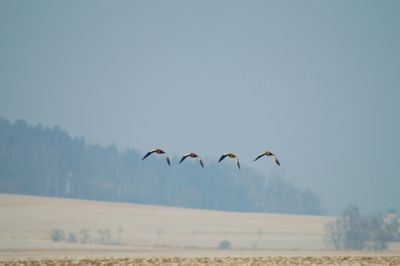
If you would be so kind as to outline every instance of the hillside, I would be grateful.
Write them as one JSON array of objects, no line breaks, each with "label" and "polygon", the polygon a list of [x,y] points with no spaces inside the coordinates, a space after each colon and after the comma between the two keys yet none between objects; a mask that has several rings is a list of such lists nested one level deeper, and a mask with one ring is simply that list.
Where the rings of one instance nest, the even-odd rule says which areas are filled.
[{"label": "hillside", "polygon": [[201,168],[197,162],[188,160],[179,166],[177,156],[171,156],[171,168],[166,164],[165,160],[152,156],[143,161],[140,158],[144,155],[133,149],[118,151],[115,146],[105,147],[89,144],[82,138],[71,138],[67,132],[57,127],[49,128],[40,125],[32,126],[21,120],[12,123],[4,119],[0,119],[0,192],[33,195],[135,203],[140,203],[217,210],[251,212],[265,212],[303,214],[322,214],[324,210],[316,194],[308,189],[303,189],[285,179],[281,174],[273,174],[267,177],[244,165],[239,172],[234,163],[230,162],[219,164],[215,160],[205,158],[205,169]]}]

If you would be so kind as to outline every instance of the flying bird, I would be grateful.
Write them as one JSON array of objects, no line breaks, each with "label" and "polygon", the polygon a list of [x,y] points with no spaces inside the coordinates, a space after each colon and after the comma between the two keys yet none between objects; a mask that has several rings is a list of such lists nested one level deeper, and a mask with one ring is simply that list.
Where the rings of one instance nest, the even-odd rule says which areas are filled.
[{"label": "flying bird", "polygon": [[236,155],[232,153],[227,153],[223,154],[220,158],[218,162],[220,162],[226,157],[233,158],[231,159],[236,159],[236,162],[239,169],[240,169],[240,164],[238,159]]},{"label": "flying bird", "polygon": [[155,149],[151,151],[150,151],[141,159],[143,160],[145,159],[152,154],[155,153],[159,155],[164,155],[166,156],[166,160],[169,166],[170,166],[170,160],[167,154],[161,149],[157,148],[158,149]]},{"label": "flying bird", "polygon": [[191,152],[192,153],[188,153],[184,155],[181,159],[179,163],[180,164],[188,157],[194,158],[198,158],[200,163],[201,167],[204,168],[204,166],[203,162],[199,156],[195,153]]},{"label": "flying bird", "polygon": [[276,156],[272,152],[268,151],[266,151],[262,153],[256,157],[253,161],[253,162],[264,156],[271,157],[269,156],[273,156],[276,164],[279,166],[280,166],[280,163]]}]

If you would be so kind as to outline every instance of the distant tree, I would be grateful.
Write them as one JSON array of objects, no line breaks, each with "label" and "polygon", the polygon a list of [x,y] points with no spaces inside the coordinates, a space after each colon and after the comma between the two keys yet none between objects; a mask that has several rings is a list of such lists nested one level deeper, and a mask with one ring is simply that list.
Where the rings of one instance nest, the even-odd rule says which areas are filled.
[{"label": "distant tree", "polygon": [[312,190],[308,189],[307,189],[301,192],[301,201],[303,205],[303,208],[302,213],[304,214],[315,215],[319,215],[325,213],[324,207],[322,206],[321,202],[318,197]]},{"label": "distant tree", "polygon": [[385,231],[388,236],[389,241],[398,242],[400,241],[400,224],[395,211],[392,211],[387,214],[387,215],[384,227],[385,229]]},{"label": "distant tree", "polygon": [[80,243],[88,243],[90,240],[90,230],[86,228],[84,228],[79,231],[79,237],[80,235],[79,239]]},{"label": "distant tree", "polygon": [[282,177],[276,176],[267,180],[266,184],[265,195],[265,201],[266,203],[264,207],[265,211],[269,212],[282,213],[307,214],[318,215],[323,214],[324,210],[316,194],[308,189],[303,191],[298,187],[292,184],[287,180]]},{"label": "distant tree", "polygon": [[380,250],[387,249],[387,243],[389,239],[387,232],[385,232],[383,216],[378,213],[374,213],[376,214],[371,215],[368,220],[368,228],[367,228],[369,235],[368,239],[369,241],[368,245],[369,244],[368,248],[371,249],[376,250]]},{"label": "distant tree", "polygon": [[231,243],[229,241],[225,240],[224,240],[220,242],[218,246],[219,249],[226,250],[231,248]]},{"label": "distant tree", "polygon": [[349,205],[344,211],[341,217],[339,217],[332,223],[328,223],[325,227],[325,239],[327,244],[332,246],[336,249],[345,249],[358,250],[365,249],[382,250],[388,248],[387,241],[396,241],[397,237],[399,234],[399,223],[397,217],[390,216],[393,218],[385,220],[379,213],[367,216],[362,216],[359,212],[357,206]]},{"label": "distant tree", "polygon": [[366,219],[360,215],[357,207],[353,205],[349,205],[344,211],[342,215],[342,220],[344,224],[344,228],[345,232],[344,237],[344,248],[349,249],[360,250],[364,248],[365,242],[368,238],[368,232],[364,229],[369,225]]},{"label": "distant tree", "polygon": [[157,239],[160,240],[161,235],[163,232],[162,228],[158,228],[156,229]]},{"label": "distant tree", "polygon": [[258,236],[258,240],[261,240],[262,235],[264,234],[264,230],[261,228],[260,227],[257,231]]},{"label": "distant tree", "polygon": [[192,231],[192,239],[195,240],[198,233],[199,232],[195,229],[193,230]]},{"label": "distant tree", "polygon": [[341,218],[337,218],[334,223],[329,223],[325,225],[325,241],[327,245],[332,246],[337,250],[343,249],[344,248],[345,236],[345,232],[343,220]]},{"label": "distant tree", "polygon": [[101,229],[97,231],[99,236],[98,241],[99,244],[107,245],[112,244],[112,240],[111,233],[109,229]]},{"label": "distant tree", "polygon": [[122,226],[118,226],[117,230],[118,236],[118,242],[120,243],[122,241],[123,227]]},{"label": "distant tree", "polygon": [[59,242],[64,240],[65,239],[65,235],[63,230],[59,229],[55,229],[50,232],[51,238],[54,242]]},{"label": "distant tree", "polygon": [[73,232],[69,232],[68,235],[67,242],[72,243],[77,243],[78,241],[78,240],[75,233]]}]

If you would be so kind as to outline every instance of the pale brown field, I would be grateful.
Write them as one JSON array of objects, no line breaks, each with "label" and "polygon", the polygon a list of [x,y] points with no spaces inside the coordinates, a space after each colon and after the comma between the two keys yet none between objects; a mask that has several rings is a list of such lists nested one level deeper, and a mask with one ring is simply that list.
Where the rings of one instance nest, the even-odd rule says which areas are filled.
[{"label": "pale brown field", "polygon": [[391,256],[371,257],[349,256],[335,256],[331,257],[327,256],[319,257],[286,257],[278,256],[276,257],[230,257],[208,258],[182,258],[178,257],[168,258],[109,258],[87,259],[54,259],[32,260],[19,260],[0,262],[0,266],[11,265],[42,265],[46,266],[57,265],[144,265],[142,266],[150,265],[234,265],[400,265],[400,257]]},{"label": "pale brown field", "polygon": [[[21,265],[39,265],[39,259],[42,265],[54,265],[53,262],[60,265],[85,265],[128,264],[154,265],[158,263],[171,265],[230,264],[303,264],[307,263],[318,264],[323,259],[326,264],[337,264],[343,261],[348,264],[358,261],[363,263],[399,265],[400,247],[392,245],[388,251],[378,253],[364,252],[336,252],[326,247],[323,240],[323,230],[325,223],[332,221],[332,217],[283,215],[271,214],[223,212],[131,204],[98,202],[90,201],[0,194],[0,261],[12,263],[27,259]],[[87,227],[92,232],[92,242],[84,244],[51,241],[50,231],[56,228],[61,229],[65,232],[76,232]],[[113,242],[102,246],[96,242],[96,232],[101,229],[109,229]],[[228,240],[232,247],[228,250],[218,250],[218,245],[221,240]],[[52,260],[41,260],[48,258]]]}]

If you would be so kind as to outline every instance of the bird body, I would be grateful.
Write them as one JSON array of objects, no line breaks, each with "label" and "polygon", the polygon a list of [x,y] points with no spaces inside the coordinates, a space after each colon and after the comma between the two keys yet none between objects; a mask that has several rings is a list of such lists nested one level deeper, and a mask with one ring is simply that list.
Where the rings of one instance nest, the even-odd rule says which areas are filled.
[{"label": "bird body", "polygon": [[271,152],[267,150],[268,151],[265,151],[257,156],[253,161],[253,162],[264,156],[270,157],[271,156],[275,157],[274,158],[275,163],[279,166],[280,166],[280,163],[276,156]]},{"label": "bird body", "polygon": [[240,164],[238,159],[236,155],[232,153],[225,153],[220,157],[221,158],[217,161],[220,162],[226,158],[227,157],[231,158],[232,159],[236,159],[236,164],[237,162],[238,169],[240,169]]},{"label": "bird body", "polygon": [[148,152],[147,153],[142,159],[143,160],[145,159],[149,156],[154,153],[159,155],[163,155],[163,153],[166,157],[166,160],[169,166],[170,166],[170,160],[167,154],[161,149],[157,148],[153,150]]},{"label": "bird body", "polygon": [[194,158],[198,158],[199,160],[199,162],[202,168],[204,168],[204,166],[203,162],[199,156],[195,153],[191,152],[192,153],[188,153],[184,155],[181,159],[179,163],[180,164],[187,158],[189,157]]}]

